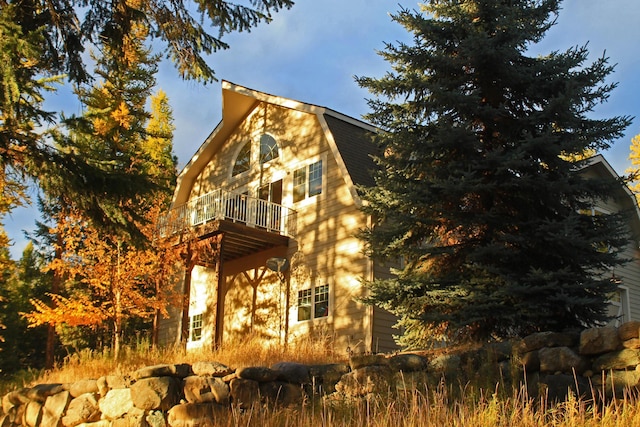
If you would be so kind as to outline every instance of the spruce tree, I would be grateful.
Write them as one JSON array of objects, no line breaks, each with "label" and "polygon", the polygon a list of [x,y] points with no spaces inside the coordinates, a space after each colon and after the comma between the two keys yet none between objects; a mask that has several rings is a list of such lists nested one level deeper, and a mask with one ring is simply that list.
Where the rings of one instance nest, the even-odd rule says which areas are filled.
[{"label": "spruce tree", "polygon": [[368,302],[388,309],[400,317],[404,345],[424,345],[431,332],[440,331],[450,339],[502,337],[544,330],[557,331],[605,322],[607,297],[614,289],[610,269],[623,262],[619,252],[628,241],[620,215],[585,215],[599,201],[606,200],[619,181],[582,178],[585,152],[606,150],[630,122],[627,117],[596,119],[588,117],[595,106],[605,101],[615,86],[604,81],[613,70],[605,56],[588,63],[587,47],[574,47],[534,58],[526,52],[552,26],[559,11],[559,0],[448,0],[426,2],[419,11],[402,9],[392,18],[413,35],[413,43],[387,44],[381,54],[393,69],[381,78],[357,77],[358,83],[372,94],[366,119],[378,126],[375,187],[363,189],[364,210],[374,218],[374,225],[361,232],[371,258],[401,263],[393,279],[371,281]]}]

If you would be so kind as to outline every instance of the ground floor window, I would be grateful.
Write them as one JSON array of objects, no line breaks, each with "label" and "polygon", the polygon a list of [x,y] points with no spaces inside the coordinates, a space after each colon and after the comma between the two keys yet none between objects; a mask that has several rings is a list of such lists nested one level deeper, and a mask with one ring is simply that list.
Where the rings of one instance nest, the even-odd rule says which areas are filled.
[{"label": "ground floor window", "polygon": [[202,339],[203,314],[198,314],[190,316],[189,320],[190,328],[189,337],[189,341],[198,341]]},{"label": "ground floor window", "polygon": [[609,303],[609,313],[612,318],[613,325],[618,326],[623,323],[630,320],[629,313],[628,290],[627,286],[619,285],[617,290],[611,295]]},{"label": "ground floor window", "polygon": [[298,291],[297,307],[298,311],[297,321],[302,321],[325,317],[329,316],[329,286],[327,283],[311,288]]}]

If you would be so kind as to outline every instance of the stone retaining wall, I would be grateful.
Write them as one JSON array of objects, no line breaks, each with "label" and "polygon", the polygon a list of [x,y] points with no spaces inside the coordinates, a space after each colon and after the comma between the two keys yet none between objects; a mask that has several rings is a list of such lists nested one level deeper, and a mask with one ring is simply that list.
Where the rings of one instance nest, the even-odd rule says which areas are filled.
[{"label": "stone retaining wall", "polygon": [[0,427],[18,426],[111,427],[137,426],[164,427],[210,426],[226,421],[232,407],[248,409],[256,405],[301,405],[314,398],[322,398],[329,402],[339,402],[410,391],[426,391],[440,382],[443,377],[450,381],[492,384],[503,382],[519,384],[524,378],[530,396],[544,395],[551,399],[564,399],[569,390],[588,398],[602,396],[613,397],[638,386],[640,379],[640,322],[630,322],[621,326],[589,329],[579,333],[538,333],[517,341],[491,344],[473,351],[428,356],[424,353],[358,355],[351,357],[348,364],[307,365],[289,362],[280,362],[270,367],[254,366],[234,369],[216,362],[200,362],[193,364],[168,364],[145,367],[125,376],[107,376],[96,379],[87,379],[69,384],[40,384],[3,395]]}]

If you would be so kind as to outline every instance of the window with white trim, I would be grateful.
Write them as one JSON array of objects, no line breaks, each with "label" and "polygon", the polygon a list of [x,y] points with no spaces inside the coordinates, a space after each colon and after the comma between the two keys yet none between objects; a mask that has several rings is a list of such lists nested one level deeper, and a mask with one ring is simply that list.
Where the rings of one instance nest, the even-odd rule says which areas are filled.
[{"label": "window with white trim", "polygon": [[610,295],[609,304],[609,314],[612,319],[612,325],[616,327],[630,320],[629,309],[628,288],[620,284],[616,290]]},{"label": "window with white trim", "polygon": [[202,339],[203,314],[196,314],[189,317],[190,330],[189,331],[189,341],[198,341]]},{"label": "window with white trim", "polygon": [[323,164],[322,159],[298,169],[294,170],[293,177],[293,201],[298,202],[306,198],[315,196],[322,193],[322,186]]},{"label": "window with white trim", "polygon": [[250,169],[251,154],[251,141],[245,143],[239,151],[233,166],[232,172],[232,176],[235,176],[245,172]]},{"label": "window with white trim", "polygon": [[297,320],[299,321],[303,321],[326,317],[329,315],[329,284],[324,284],[319,286],[298,291],[297,306],[298,313]]}]

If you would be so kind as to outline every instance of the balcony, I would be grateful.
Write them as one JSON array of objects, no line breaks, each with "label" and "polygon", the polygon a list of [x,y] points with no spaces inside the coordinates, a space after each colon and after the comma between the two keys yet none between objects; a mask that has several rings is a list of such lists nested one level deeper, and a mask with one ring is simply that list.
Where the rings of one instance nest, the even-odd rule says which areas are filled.
[{"label": "balcony", "polygon": [[281,205],[253,197],[220,189],[217,189],[204,195],[190,200],[186,203],[170,210],[160,221],[159,234],[163,237],[175,237],[180,241],[186,235],[194,235],[199,238],[221,233],[225,235],[225,259],[233,259],[279,245],[286,245],[289,238],[295,238],[296,232],[297,215],[296,211]]}]

